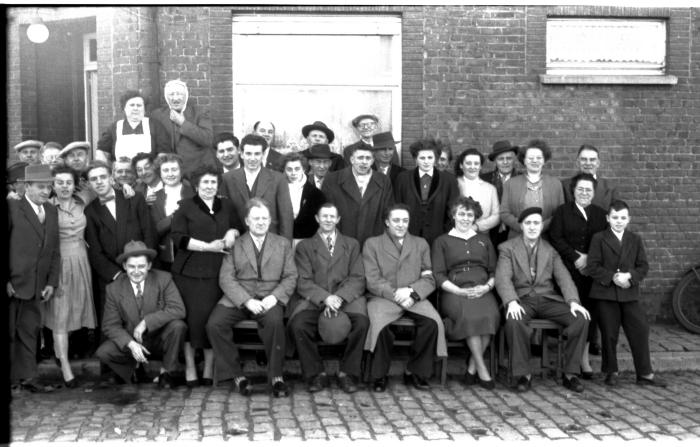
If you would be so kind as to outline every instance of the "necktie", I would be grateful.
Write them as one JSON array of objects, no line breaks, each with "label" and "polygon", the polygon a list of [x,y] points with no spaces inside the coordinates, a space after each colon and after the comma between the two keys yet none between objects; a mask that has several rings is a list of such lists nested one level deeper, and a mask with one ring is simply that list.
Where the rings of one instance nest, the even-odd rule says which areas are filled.
[{"label": "necktie", "polygon": [[333,241],[331,235],[327,236],[327,244],[328,250],[331,256],[333,255]]},{"label": "necktie", "polygon": [[115,196],[116,195],[112,194],[110,196],[103,198],[100,197],[99,200],[100,200],[100,204],[103,205],[111,201],[115,200]]},{"label": "necktie", "polygon": [[141,283],[137,283],[136,286],[137,291],[136,293],[136,297],[138,300],[142,300],[143,298],[143,293]]},{"label": "necktie", "polygon": [[41,224],[44,224],[45,222],[45,212],[43,206],[39,206],[38,208],[38,212],[37,217]]},{"label": "necktie", "polygon": [[428,199],[429,190],[431,181],[431,177],[427,174],[423,174],[421,178],[420,185],[421,183],[421,199],[424,201]]}]

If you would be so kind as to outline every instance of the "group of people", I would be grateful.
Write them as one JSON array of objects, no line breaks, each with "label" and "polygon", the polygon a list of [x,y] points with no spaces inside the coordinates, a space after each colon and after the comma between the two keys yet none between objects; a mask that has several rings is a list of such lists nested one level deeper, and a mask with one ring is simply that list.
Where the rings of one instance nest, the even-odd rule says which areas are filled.
[{"label": "group of people", "polygon": [[[543,171],[552,154],[546,142],[534,139],[521,148],[499,140],[488,156],[497,169],[481,172],[486,157],[475,147],[462,151],[450,167],[451,148],[433,137],[419,140],[409,146],[416,168],[401,168],[393,135],[380,130],[378,117],[365,113],[351,121],[361,139],[337,154],[330,149],[335,134],[320,120],[304,127],[301,133],[309,142],[307,150],[282,154],[273,149],[275,126],[260,120],[240,141],[229,132],[213,136],[208,115],[188,103],[187,85],[178,80],[165,85],[166,104],[145,117],[146,99],[138,92],[127,92],[122,98],[124,117],[109,127],[100,140],[94,161],[88,162],[92,147],[86,141],[62,145],[29,140],[15,146],[20,162],[8,168],[10,223],[10,343],[12,379],[23,390],[42,391],[36,379],[36,352],[41,325],[53,330],[55,354],[67,388],[79,385],[68,360],[68,333],[84,327],[94,328],[103,335],[95,355],[123,382],[144,380],[143,364],[156,355],[163,358],[158,385],[169,388],[184,356],[187,387],[230,381],[241,394],[251,394],[253,386],[242,370],[234,330],[239,321],[254,320],[264,346],[270,387],[274,396],[285,396],[284,360],[296,351],[308,389],[313,392],[328,386],[329,379],[318,351],[318,342],[345,345],[337,377],[339,388],[351,394],[365,378],[376,393],[386,390],[394,337],[391,323],[404,316],[415,322],[415,335],[403,378],[408,385],[426,390],[435,358],[447,356],[446,340],[464,340],[469,350],[465,383],[491,389],[496,385],[482,355],[502,323],[518,392],[530,389],[530,318],[550,318],[563,326],[566,337],[563,385],[576,392],[584,390],[579,378],[593,377],[588,355],[597,353],[596,328],[600,328],[605,384],[617,384],[616,342],[621,325],[632,347],[639,385],[665,385],[650,369],[648,330],[638,286],[648,271],[642,240],[627,229],[630,208],[598,173],[599,149],[584,144],[577,155],[580,173],[562,182]],[[196,360],[199,349],[204,360],[200,369]],[[516,158],[525,169],[516,169]]]}]

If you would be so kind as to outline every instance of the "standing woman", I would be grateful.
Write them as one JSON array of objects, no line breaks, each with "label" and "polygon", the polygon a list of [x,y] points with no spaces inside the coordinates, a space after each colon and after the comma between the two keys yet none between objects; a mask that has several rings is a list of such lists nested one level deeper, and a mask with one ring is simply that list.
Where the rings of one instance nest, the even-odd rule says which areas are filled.
[{"label": "standing woman", "polygon": [[462,152],[458,157],[455,163],[455,174],[457,178],[458,186],[461,197],[470,197],[477,201],[481,208],[480,218],[479,216],[472,225],[473,230],[480,233],[487,233],[501,222],[499,214],[500,210],[497,189],[491,184],[481,179],[479,175],[484,161],[484,157],[476,148],[469,148]]},{"label": "standing woman", "polygon": [[76,186],[79,180],[78,173],[68,166],[58,166],[53,170],[55,198],[50,199],[52,204],[56,206],[58,214],[61,262],[61,271],[58,288],[54,298],[48,301],[45,326],[53,331],[54,351],[62,373],[65,386],[72,389],[79,385],[72,372],[68,356],[68,333],[83,328],[93,329],[97,326],[92,294],[92,278],[84,234],[86,226],[85,206],[81,199],[74,195]]},{"label": "standing woman", "polygon": [[442,291],[440,295],[440,313],[445,317],[443,321],[447,338],[453,340],[466,340],[470,353],[465,381],[468,386],[478,382],[484,389],[493,389],[495,384],[484,361],[483,354],[489,344],[491,337],[499,329],[500,315],[496,299],[492,292],[495,284],[495,271],[497,258],[488,234],[475,232],[473,225],[481,215],[481,208],[478,202],[469,197],[459,197],[452,205],[450,210],[455,226],[447,233],[440,236],[434,241],[432,249],[432,264],[436,282]]},{"label": "standing woman", "polygon": [[204,349],[204,365],[201,384],[208,386],[212,384],[213,370],[213,352],[205,330],[206,323],[211,312],[222,295],[219,285],[219,272],[224,255],[244,228],[232,204],[228,199],[216,197],[221,176],[215,166],[203,165],[192,171],[191,178],[196,190],[196,195],[181,202],[172,219],[171,236],[177,251],[172,267],[173,278],[182,296],[187,311],[188,339],[185,344],[186,382],[188,387],[195,387],[198,383],[195,361],[195,349]]},{"label": "standing woman", "polygon": [[155,158],[155,170],[162,180],[163,188],[155,192],[155,199],[149,209],[158,237],[158,250],[159,268],[170,271],[175,255],[175,247],[170,235],[173,215],[178,208],[181,200],[191,198],[195,195],[190,183],[182,180],[182,159],[178,154],[167,153]]},{"label": "standing woman", "polygon": [[325,195],[316,187],[314,183],[309,182],[303,168],[303,157],[298,153],[292,153],[285,155],[282,159],[282,166],[288,185],[294,218],[293,235],[294,248],[300,240],[314,236],[319,226],[315,217],[318,210],[325,201]]},{"label": "standing woman", "polygon": [[545,236],[548,232],[552,217],[557,207],[564,203],[564,195],[560,180],[543,172],[543,167],[551,157],[551,150],[545,141],[536,139],[519,149],[518,159],[526,168],[524,175],[513,177],[504,184],[500,212],[501,219],[509,228],[509,239],[522,233],[517,218],[523,210],[532,207],[538,207],[542,209],[543,228],[542,232]]}]

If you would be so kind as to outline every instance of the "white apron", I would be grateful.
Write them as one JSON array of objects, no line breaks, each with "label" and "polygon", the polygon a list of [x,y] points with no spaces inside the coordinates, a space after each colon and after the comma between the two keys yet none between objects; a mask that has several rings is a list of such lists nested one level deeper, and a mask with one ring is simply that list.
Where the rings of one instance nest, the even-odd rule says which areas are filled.
[{"label": "white apron", "polygon": [[118,160],[120,157],[125,156],[131,159],[137,154],[141,152],[147,153],[151,153],[151,138],[149,122],[149,118],[144,117],[142,121],[143,134],[135,134],[123,135],[122,132],[125,120],[118,120],[116,126],[116,140],[114,148],[114,152],[115,160]]}]

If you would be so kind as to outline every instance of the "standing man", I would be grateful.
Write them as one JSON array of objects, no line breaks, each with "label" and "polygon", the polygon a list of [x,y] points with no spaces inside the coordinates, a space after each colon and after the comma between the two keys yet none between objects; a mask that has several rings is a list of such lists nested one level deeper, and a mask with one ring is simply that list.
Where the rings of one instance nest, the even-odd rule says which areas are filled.
[{"label": "standing man", "polygon": [[396,157],[396,143],[391,132],[384,132],[376,134],[372,137],[375,159],[372,169],[377,171],[389,177],[393,187],[396,187],[396,180],[401,173],[406,170],[397,164],[399,160],[393,161]]},{"label": "standing man", "polygon": [[[309,160],[309,152],[311,147],[318,144],[330,145],[334,140],[334,132],[330,129],[321,121],[315,121],[314,123],[307,125],[302,128],[302,136],[307,139],[308,148],[300,153]],[[329,167],[329,171],[337,171],[345,167],[345,163],[343,159],[340,155],[331,152],[331,166]]]},{"label": "standing man", "polygon": [[366,340],[365,349],[373,352],[369,373],[374,392],[382,392],[386,389],[394,339],[390,324],[403,316],[410,318],[416,323],[415,338],[411,348],[411,358],[405,367],[404,382],[422,391],[429,388],[428,380],[431,376],[435,357],[443,357],[447,355],[442,319],[427,298],[436,288],[432,272],[430,250],[426,240],[409,234],[410,209],[402,204],[397,204],[388,208],[385,214],[386,233],[368,239],[363,250],[363,260],[367,282],[370,329]]},{"label": "standing man", "polygon": [[342,218],[338,227],[343,234],[356,239],[361,245],[369,237],[379,235],[384,231],[383,216],[384,210],[394,203],[393,191],[390,180],[385,176],[371,169],[374,158],[371,146],[363,144],[355,146],[350,157],[350,166],[339,171],[329,173],[323,183],[322,190],[327,200],[335,204]]},{"label": "standing man", "polygon": [[146,200],[146,204],[151,205],[156,199],[156,193],[163,189],[164,185],[154,166],[156,154],[148,153],[138,153],[131,161],[133,169],[136,174],[138,182],[134,189],[136,193],[140,193]]},{"label": "standing man", "polygon": [[195,169],[199,166],[206,164],[214,165],[215,159],[211,151],[213,136],[212,123],[207,112],[203,110],[197,110],[193,104],[188,104],[188,89],[186,84],[178,79],[169,81],[165,84],[164,94],[167,105],[152,111],[152,118],[160,122],[167,132],[169,140],[169,151],[179,154],[183,159],[183,177],[187,177]]},{"label": "standing man", "polygon": [[[552,320],[563,326],[566,337],[564,361],[563,386],[575,392],[583,392],[583,386],[578,377],[581,370],[581,357],[586,341],[589,313],[580,303],[576,286],[558,254],[548,242],[540,237],[543,229],[542,208],[532,207],[521,211],[518,220],[522,234],[500,244],[495,279],[495,286],[506,310],[506,318],[504,329],[512,362],[512,375],[518,378],[516,388],[518,392],[526,392],[531,388],[530,355],[530,340],[531,330],[528,324],[532,318],[542,318]],[[555,281],[563,296],[558,293],[555,286]]]},{"label": "standing man", "polygon": [[275,397],[288,396],[288,389],[283,379],[283,366],[286,349],[285,329],[283,320],[284,309],[296,285],[297,275],[292,247],[289,240],[269,232],[271,215],[264,199],[253,198],[246,204],[245,221],[249,231],[236,240],[230,254],[225,257],[220,270],[219,282],[224,294],[212,312],[206,325],[206,330],[214,350],[217,381],[232,380],[241,395],[250,395],[253,387],[243,374],[236,345],[233,339],[233,326],[239,322],[248,319],[256,320],[260,337],[263,341],[268,361],[268,379]]},{"label": "standing man", "polygon": [[[591,174],[596,179],[595,193],[592,203],[607,211],[612,201],[620,198],[616,187],[605,179],[597,175],[597,171],[600,166],[599,150],[595,147],[589,144],[583,144],[579,149],[577,157],[577,164],[580,172]],[[574,198],[572,194],[570,186],[572,179],[562,180],[565,198],[565,202],[574,202]]]},{"label": "standing man", "polygon": [[133,188],[136,183],[136,176],[130,158],[125,156],[121,156],[114,162],[113,167],[113,174],[115,182],[119,187],[127,185]]},{"label": "standing man", "polygon": [[215,139],[215,153],[220,173],[223,174],[241,167],[239,146],[240,144],[238,138],[228,132],[218,133]]},{"label": "standing man", "polygon": [[310,392],[316,392],[328,386],[327,376],[315,342],[317,332],[325,342],[335,344],[348,340],[339,366],[338,379],[339,387],[348,394],[357,391],[357,381],[361,376],[361,361],[369,322],[364,294],[365,288],[365,279],[359,243],[354,239],[345,236],[336,229],[341,218],[335,205],[326,202],[318,211],[315,217],[319,225],[318,232],[310,238],[302,240],[297,247],[295,258],[299,276],[297,287],[298,300],[293,301],[294,306],[287,328],[291,343],[296,346],[303,374]]},{"label": "standing man", "polygon": [[179,369],[178,357],[183,348],[187,327],[184,321],[185,309],[182,299],[170,273],[151,269],[156,252],[141,241],[130,241],[124,247],[123,253],[116,258],[116,262],[123,266],[126,273],[107,286],[103,325],[103,332],[107,340],[102,343],[96,353],[98,358],[119,376],[123,382],[129,383],[135,371],[137,364],[146,364],[150,355],[162,356],[162,364],[158,381],[159,388],[171,388],[173,384],[171,374]]},{"label": "standing man", "polygon": [[267,148],[267,142],[262,136],[250,134],[245,136],[241,142],[241,157],[243,161],[243,169],[232,170],[222,176],[223,187],[221,191],[232,201],[239,216],[246,214],[246,205],[251,198],[256,197],[264,199],[269,205],[269,210],[271,217],[270,231],[292,240],[294,216],[286,178],[280,173],[262,166],[263,153]]},{"label": "standing man", "polygon": [[58,284],[60,273],[60,259],[57,209],[47,202],[52,189],[53,178],[49,167],[44,165],[30,165],[25,167],[22,181],[25,186],[25,195],[18,200],[8,200],[9,222],[9,280],[5,286],[9,300],[8,306],[9,344],[11,382],[19,384],[19,388],[32,392],[47,391],[33,382],[37,375],[36,350],[41,324],[41,305],[51,299]]},{"label": "standing man", "polygon": [[[495,186],[498,194],[499,203],[501,201],[503,193],[503,184],[512,177],[521,174],[515,167],[515,163],[518,150],[518,146],[513,146],[507,139],[493,143],[492,152],[488,155],[488,159],[496,164],[495,170],[480,174],[481,179]],[[490,238],[495,249],[499,244],[507,240],[509,229],[505,223],[502,223],[490,230]]]},{"label": "standing man", "polygon": [[314,184],[319,189],[321,189],[324,180],[332,164],[331,159],[333,155],[328,144],[315,144],[308,149],[306,156],[310,167],[308,181]]},{"label": "standing man", "polygon": [[37,164],[41,164],[40,149],[45,144],[41,141],[35,140],[26,140],[14,146],[14,149],[20,162],[25,162],[31,165]]},{"label": "standing man", "polygon": [[[377,116],[372,114],[360,114],[350,122],[360,137],[360,140],[344,148],[344,157],[347,165],[350,161],[350,156],[355,147],[361,143],[364,143],[372,147],[374,143],[372,138],[380,129],[379,120]],[[394,165],[399,165],[398,154],[393,154],[391,161]]]},{"label": "standing man", "polygon": [[76,187],[76,193],[83,201],[86,204],[90,203],[95,197],[94,193],[89,184],[85,176],[85,172],[89,161],[89,156],[91,149],[90,143],[86,141],[76,141],[68,144],[59,152],[59,157],[63,159],[63,164],[70,167],[80,174],[80,183]]},{"label": "standing man", "polygon": [[266,168],[281,172],[283,168],[281,165],[282,154],[273,149],[273,145],[275,136],[275,127],[273,123],[266,121],[259,121],[255,123],[253,128],[254,134],[258,135],[265,139],[267,144],[266,149],[263,154],[262,165]]}]

